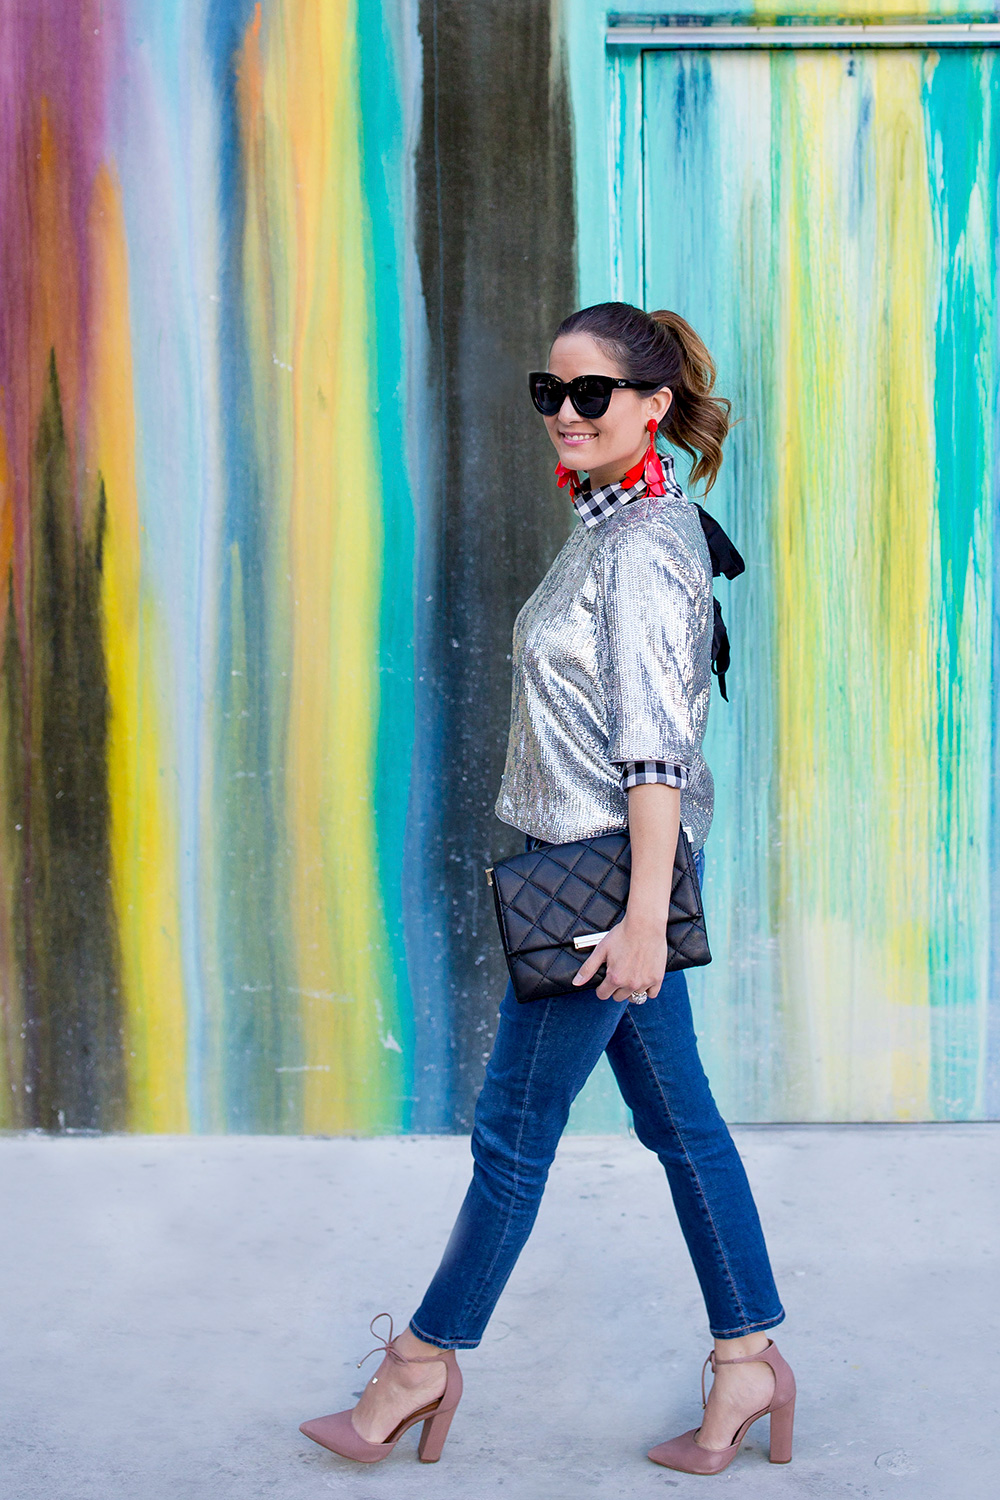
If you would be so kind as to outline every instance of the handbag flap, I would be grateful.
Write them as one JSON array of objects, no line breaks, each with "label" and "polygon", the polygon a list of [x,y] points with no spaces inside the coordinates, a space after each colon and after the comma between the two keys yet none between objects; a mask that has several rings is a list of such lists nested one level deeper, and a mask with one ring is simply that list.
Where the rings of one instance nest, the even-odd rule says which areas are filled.
[{"label": "handbag flap", "polygon": [[[605,931],[624,916],[629,888],[631,855],[628,832],[620,831],[587,840],[552,845],[513,856],[492,866],[493,894],[505,955],[517,1001],[524,1002],[573,993],[573,981],[585,956],[571,947],[574,936]],[[676,848],[667,931],[667,972],[711,963],[700,890],[688,838],[682,827]],[[595,984],[605,971],[603,966],[594,976]]]},{"label": "handbag flap", "polygon": [[628,833],[615,832],[589,840],[524,852],[494,865],[493,876],[506,947],[511,957],[555,947],[571,946],[574,936],[608,929],[623,917],[630,877],[630,846]]}]

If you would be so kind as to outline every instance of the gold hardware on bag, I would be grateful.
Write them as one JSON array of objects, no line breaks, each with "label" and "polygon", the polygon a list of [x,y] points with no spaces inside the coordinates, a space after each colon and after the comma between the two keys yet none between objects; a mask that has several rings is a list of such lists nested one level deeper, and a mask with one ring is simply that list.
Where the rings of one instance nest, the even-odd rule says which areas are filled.
[{"label": "gold hardware on bag", "polygon": [[485,872],[488,884],[491,888],[493,884],[493,867],[485,867]]},{"label": "gold hardware on bag", "polygon": [[575,949],[580,950],[595,947],[609,932],[603,931],[577,936],[573,938],[573,945]]}]

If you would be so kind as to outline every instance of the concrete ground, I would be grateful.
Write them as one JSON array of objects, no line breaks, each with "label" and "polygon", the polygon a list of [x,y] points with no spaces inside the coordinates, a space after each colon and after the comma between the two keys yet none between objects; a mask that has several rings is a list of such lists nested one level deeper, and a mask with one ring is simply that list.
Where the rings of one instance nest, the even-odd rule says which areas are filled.
[{"label": "concrete ground", "polygon": [[735,1132],[757,1194],[788,1319],[776,1334],[800,1385],[792,1465],[772,1468],[766,1461],[766,1420],[724,1475],[712,1480],[673,1474],[646,1461],[645,1447],[698,1422],[698,1372],[708,1345],[703,1309],[657,1163],[632,1138],[566,1138],[535,1230],[480,1349],[461,1357],[467,1388],[440,1465],[417,1464],[414,1429],[384,1464],[362,1468],[324,1452],[297,1433],[298,1421],[347,1405],[377,1361],[359,1373],[354,1364],[371,1346],[367,1321],[385,1307],[404,1322],[432,1271],[468,1180],[466,1139],[124,1138],[7,1137],[1,1141],[0,1325],[5,1346],[0,1373],[0,1497],[4,1500],[296,1500],[335,1494],[359,1500],[579,1500],[703,1493],[709,1487],[743,1497],[894,1496],[904,1500],[986,1500],[1000,1493],[998,1282],[1000,1126],[745,1127]]}]

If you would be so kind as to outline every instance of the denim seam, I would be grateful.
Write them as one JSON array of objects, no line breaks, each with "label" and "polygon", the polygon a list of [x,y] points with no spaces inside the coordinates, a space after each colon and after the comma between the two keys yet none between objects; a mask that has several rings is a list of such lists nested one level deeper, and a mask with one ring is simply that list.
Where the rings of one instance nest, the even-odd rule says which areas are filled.
[{"label": "denim seam", "polygon": [[779,1313],[773,1317],[750,1324],[745,1323],[738,1328],[724,1330],[715,1328],[710,1326],[710,1331],[715,1338],[730,1338],[741,1337],[750,1332],[764,1330],[776,1326],[782,1322],[786,1315],[784,1308],[780,1307]]},{"label": "denim seam", "polygon": [[464,1317],[475,1317],[482,1306],[484,1291],[505,1246],[514,1212],[515,1195],[520,1183],[521,1146],[527,1109],[528,1096],[536,1065],[542,1039],[551,1011],[551,1002],[547,1002],[547,1007],[538,1028],[525,1083],[515,1148],[515,1167],[511,1191],[509,1195],[507,1212],[502,1232],[493,1257],[483,1276],[483,1283],[476,1298],[464,1308]]},{"label": "denim seam", "polygon": [[452,1340],[445,1342],[435,1336],[430,1335],[424,1331],[411,1318],[409,1325],[417,1337],[442,1349],[456,1348],[463,1349],[473,1349],[478,1347],[480,1340]]},{"label": "denim seam", "polygon": [[626,1013],[673,1130],[682,1149],[701,1201],[702,1206],[712,1230],[720,1260],[724,1268],[735,1303],[742,1318],[746,1322],[746,1312],[740,1296],[713,1216],[697,1169],[673,1114],[667,1097],[635,1019]]}]

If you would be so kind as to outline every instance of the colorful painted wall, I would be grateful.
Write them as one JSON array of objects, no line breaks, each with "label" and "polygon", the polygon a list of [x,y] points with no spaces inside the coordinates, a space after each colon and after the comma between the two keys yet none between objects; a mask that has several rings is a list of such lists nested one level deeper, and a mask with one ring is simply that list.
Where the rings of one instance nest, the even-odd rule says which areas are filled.
[{"label": "colorful painted wall", "polygon": [[[924,188],[899,239],[879,189],[860,218],[872,268],[863,329],[836,336],[846,268],[818,257],[811,211],[833,154],[817,99],[767,66],[767,156],[723,140],[731,65],[608,58],[605,9],[591,0],[352,0],[38,0],[0,10],[0,1001],[0,1122],[8,1127],[353,1132],[467,1128],[504,981],[482,867],[519,843],[491,814],[507,736],[511,623],[573,521],[521,386],[556,323],[575,304],[618,294],[696,311],[744,418],[713,507],[747,551],[751,569],[726,600],[736,650],[733,703],[714,707],[709,751],[720,786],[707,889],[718,962],[692,984],[711,1075],[732,1119],[978,1118],[997,1114],[997,879],[994,626],[997,174],[993,71],[921,73],[899,106],[900,69],[862,76],[851,107],[906,115]],[[817,358],[870,359],[872,326],[883,327],[887,401],[872,408],[857,444],[858,485],[840,480],[845,408],[815,376]],[[747,235],[716,236],[712,274],[692,277],[668,230],[678,194],[687,211],[724,201],[729,229],[750,202],[771,260],[747,255]],[[600,1073],[576,1105],[576,1128],[621,1128],[621,1112]],[[661,172],[652,141],[703,162],[713,195]],[[911,337],[900,322],[915,288],[928,288],[924,321]],[[949,155],[947,121],[964,115],[967,145]],[[878,446],[887,421],[904,434],[896,457]]]}]

